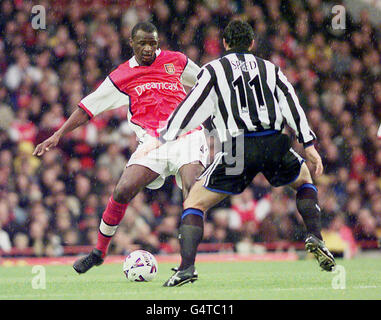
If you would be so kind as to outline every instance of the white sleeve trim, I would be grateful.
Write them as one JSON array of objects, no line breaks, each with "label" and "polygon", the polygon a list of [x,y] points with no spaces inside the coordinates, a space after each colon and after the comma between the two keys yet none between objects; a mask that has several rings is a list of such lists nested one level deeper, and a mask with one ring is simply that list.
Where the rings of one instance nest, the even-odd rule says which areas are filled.
[{"label": "white sleeve trim", "polygon": [[195,63],[190,59],[188,57],[186,66],[184,69],[180,79],[183,85],[191,87],[193,87],[197,81],[197,76],[201,70],[201,68]]},{"label": "white sleeve trim", "polygon": [[81,100],[79,105],[85,108],[88,113],[89,111],[93,117],[103,112],[121,107],[121,106],[125,106],[129,107],[130,103],[130,96],[122,92],[115,86],[109,77],[107,77],[96,90]]}]

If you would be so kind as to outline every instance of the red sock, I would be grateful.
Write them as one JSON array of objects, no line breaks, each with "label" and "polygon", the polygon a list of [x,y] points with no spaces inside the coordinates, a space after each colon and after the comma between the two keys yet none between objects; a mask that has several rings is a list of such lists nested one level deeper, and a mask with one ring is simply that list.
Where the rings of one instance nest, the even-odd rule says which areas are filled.
[{"label": "red sock", "polygon": [[115,233],[118,226],[120,222],[124,216],[128,204],[121,204],[115,201],[111,195],[106,208],[103,213],[101,222],[99,227],[98,234],[98,238],[96,248],[102,252],[102,258],[104,258],[107,252],[108,247],[112,238]]}]

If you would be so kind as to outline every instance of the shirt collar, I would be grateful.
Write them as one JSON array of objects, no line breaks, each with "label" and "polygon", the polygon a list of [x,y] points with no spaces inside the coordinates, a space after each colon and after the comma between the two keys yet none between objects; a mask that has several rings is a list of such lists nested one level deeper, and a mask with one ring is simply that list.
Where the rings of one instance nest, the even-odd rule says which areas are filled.
[{"label": "shirt collar", "polygon": [[232,49],[231,49],[224,52],[222,55],[223,56],[233,53],[244,54],[252,54],[254,53],[250,51],[246,48],[238,48],[240,47]]},{"label": "shirt collar", "polygon": [[[135,55],[129,60],[129,66],[132,68],[140,66],[137,61]],[[161,51],[161,49],[157,49],[155,52],[156,56],[156,58],[160,55]]]}]

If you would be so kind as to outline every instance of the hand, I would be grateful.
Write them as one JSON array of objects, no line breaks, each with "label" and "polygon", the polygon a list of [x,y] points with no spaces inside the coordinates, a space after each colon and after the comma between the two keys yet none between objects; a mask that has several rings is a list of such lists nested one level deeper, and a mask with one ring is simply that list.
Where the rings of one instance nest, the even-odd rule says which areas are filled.
[{"label": "hand", "polygon": [[46,152],[55,147],[56,147],[60,139],[60,136],[56,133],[52,135],[52,136],[45,140],[41,143],[37,145],[33,153],[33,155],[41,156]]},{"label": "hand", "polygon": [[313,145],[309,146],[310,147],[305,148],[305,152],[307,160],[311,162],[315,169],[315,174],[317,177],[323,174],[323,166],[321,158],[319,154]]}]

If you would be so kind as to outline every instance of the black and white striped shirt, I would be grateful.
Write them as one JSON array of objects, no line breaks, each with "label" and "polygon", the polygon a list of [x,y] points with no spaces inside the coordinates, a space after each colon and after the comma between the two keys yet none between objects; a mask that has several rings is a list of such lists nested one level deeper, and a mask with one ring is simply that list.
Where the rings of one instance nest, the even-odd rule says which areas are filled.
[{"label": "black and white striped shirt", "polygon": [[295,132],[299,142],[309,146],[317,138],[309,126],[305,113],[300,105],[294,89],[279,67],[268,61],[259,58],[248,52],[239,53],[228,51],[222,58],[214,60],[202,67],[201,71],[198,76],[198,81],[191,91],[169,118],[166,126],[159,131],[161,142],[175,140],[178,136],[195,128],[211,116],[214,125],[222,142],[226,141],[228,132],[233,138],[243,133],[247,134],[271,131],[282,131],[285,121]]}]

